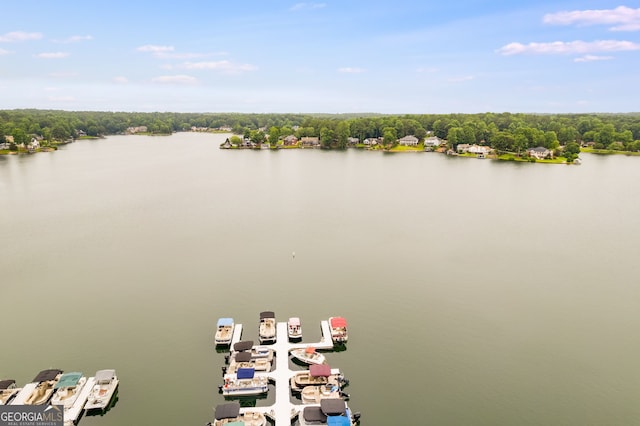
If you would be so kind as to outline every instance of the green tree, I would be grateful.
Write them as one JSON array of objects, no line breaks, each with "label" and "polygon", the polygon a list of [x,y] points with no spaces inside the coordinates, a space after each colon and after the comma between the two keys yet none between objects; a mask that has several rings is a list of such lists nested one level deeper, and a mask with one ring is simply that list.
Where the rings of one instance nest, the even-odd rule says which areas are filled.
[{"label": "green tree", "polygon": [[271,128],[270,126],[268,140],[271,146],[275,146],[277,143],[280,137],[280,130],[277,126],[272,126]]},{"label": "green tree", "polygon": [[330,148],[333,142],[334,136],[334,132],[328,128],[324,127],[323,127],[320,132],[320,139],[321,147],[326,148]]},{"label": "green tree", "polygon": [[348,139],[350,136],[350,126],[348,121],[342,121],[337,124],[336,130],[336,148],[341,149],[347,149]]}]

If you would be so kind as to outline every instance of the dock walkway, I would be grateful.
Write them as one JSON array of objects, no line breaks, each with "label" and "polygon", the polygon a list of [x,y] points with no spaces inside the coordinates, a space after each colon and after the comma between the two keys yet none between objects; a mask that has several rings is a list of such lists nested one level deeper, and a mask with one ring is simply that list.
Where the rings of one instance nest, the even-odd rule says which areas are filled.
[{"label": "dock walkway", "polygon": [[[290,425],[292,419],[299,413],[303,406],[298,404],[290,403],[290,378],[301,370],[290,370],[289,365],[289,352],[294,349],[312,347],[319,349],[333,349],[333,343],[328,322],[324,319],[321,323],[322,336],[320,342],[312,343],[288,342],[287,322],[279,322],[276,326],[276,343],[268,345],[260,345],[272,349],[275,354],[275,368],[269,372],[256,372],[255,376],[264,376],[275,383],[275,404],[265,407],[252,407],[250,411],[260,411],[274,420],[277,426]],[[230,348],[241,339],[242,331],[242,324],[236,324]],[[333,368],[332,373],[337,374],[338,370]]]}]

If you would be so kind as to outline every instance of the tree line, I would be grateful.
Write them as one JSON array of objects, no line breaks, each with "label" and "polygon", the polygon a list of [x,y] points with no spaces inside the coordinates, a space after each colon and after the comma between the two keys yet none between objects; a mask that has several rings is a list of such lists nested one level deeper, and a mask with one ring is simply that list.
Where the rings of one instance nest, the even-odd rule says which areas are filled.
[{"label": "tree line", "polygon": [[587,144],[598,149],[640,151],[640,114],[535,114],[513,113],[447,114],[410,114],[406,115],[356,114],[278,114],[220,113],[161,113],[69,111],[49,110],[1,110],[0,115],[0,142],[7,135],[13,136],[16,145],[36,136],[47,142],[64,141],[82,134],[90,136],[100,136],[124,133],[128,127],[146,126],[150,133],[169,133],[197,128],[227,128],[258,143],[267,141],[271,143],[289,135],[318,137],[323,148],[345,149],[350,137],[362,141],[367,138],[379,138],[387,145],[393,145],[397,139],[412,134],[421,140],[430,134],[446,140],[453,149],[459,144],[476,144],[488,146],[500,152],[519,153],[529,148],[541,146],[553,150],[571,144]]}]

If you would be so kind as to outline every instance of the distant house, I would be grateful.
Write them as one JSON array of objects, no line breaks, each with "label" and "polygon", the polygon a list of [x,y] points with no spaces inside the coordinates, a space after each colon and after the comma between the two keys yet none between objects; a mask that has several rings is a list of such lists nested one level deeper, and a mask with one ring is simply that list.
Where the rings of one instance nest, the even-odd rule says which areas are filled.
[{"label": "distant house", "polygon": [[320,141],[318,137],[302,137],[300,140],[301,145],[304,147],[319,147],[320,145]]},{"label": "distant house", "polygon": [[442,142],[437,136],[432,136],[425,139],[424,144],[425,148],[428,147],[433,147],[431,148],[438,147]]},{"label": "distant house", "polygon": [[31,142],[28,144],[27,148],[30,150],[34,150],[40,148],[40,144],[38,140],[36,138],[32,138]]},{"label": "distant house", "polygon": [[467,153],[471,145],[469,144],[458,144],[456,147],[456,151],[459,153]]},{"label": "distant house", "polygon": [[397,141],[399,145],[408,146],[417,146],[419,142],[419,139],[412,135],[409,135],[402,138]]},{"label": "distant house", "polygon": [[478,155],[486,156],[487,155],[491,152],[491,148],[487,146],[477,145],[475,144],[468,147],[467,152]]},{"label": "distant house", "polygon": [[283,144],[286,146],[292,146],[297,144],[298,140],[299,139],[295,136],[293,135],[289,135],[284,138],[283,139]]},{"label": "distant house", "polygon": [[538,159],[543,159],[552,158],[554,153],[550,150],[546,148],[542,147],[537,147],[535,148],[531,148],[527,150],[527,154],[531,157]]},{"label": "distant house", "polygon": [[353,137],[349,137],[348,140],[348,145],[350,146],[354,146],[359,144],[360,142],[359,138]]},{"label": "distant house", "polygon": [[14,137],[11,135],[5,135],[5,141],[8,143],[14,143]]},{"label": "distant house", "polygon": [[131,134],[141,133],[145,133],[148,131],[147,126],[137,126],[135,127],[129,127],[126,129],[126,133]]},{"label": "distant house", "polygon": [[378,138],[366,138],[363,142],[364,145],[367,146],[374,146],[380,143],[382,141]]},{"label": "distant house", "polygon": [[254,148],[258,145],[256,143],[252,141],[248,138],[244,138],[241,144],[241,147],[244,148]]},{"label": "distant house", "polygon": [[233,146],[232,145],[230,141],[229,138],[227,138],[224,143],[220,145],[220,148],[223,149],[229,149]]}]

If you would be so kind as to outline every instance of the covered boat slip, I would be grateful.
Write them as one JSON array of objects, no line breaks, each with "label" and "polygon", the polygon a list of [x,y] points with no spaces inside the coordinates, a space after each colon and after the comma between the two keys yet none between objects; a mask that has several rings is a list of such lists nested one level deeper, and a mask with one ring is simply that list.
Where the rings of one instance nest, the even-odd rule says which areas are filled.
[{"label": "covered boat slip", "polygon": [[230,344],[233,335],[234,327],[234,322],[233,318],[220,318],[217,323],[215,335],[215,341],[216,345],[221,345],[221,346]]},{"label": "covered boat slip", "polygon": [[10,401],[20,390],[20,389],[15,386],[15,380],[11,379],[0,380],[0,405],[7,405]]},{"label": "covered boat slip", "polygon": [[[272,372],[254,372],[256,377],[266,377],[275,383],[275,404],[265,407],[254,407],[250,410],[262,412],[275,421],[276,425],[289,425],[295,415],[302,415],[302,405],[294,404],[290,402],[290,381],[293,376],[302,372],[301,370],[294,371],[289,369],[289,353],[292,349],[312,347],[329,350],[334,348],[328,321],[322,320],[321,325],[322,336],[320,342],[312,343],[291,343],[286,337],[288,333],[288,322],[280,322],[276,324],[278,338],[274,344],[269,346],[275,353],[275,365]],[[234,339],[231,345],[234,350],[240,350],[235,344],[240,343],[241,333],[234,333]],[[242,343],[243,350],[250,350],[249,343]],[[331,373],[340,373],[338,369],[330,369]],[[236,329],[241,328],[241,325],[237,324]]]}]

